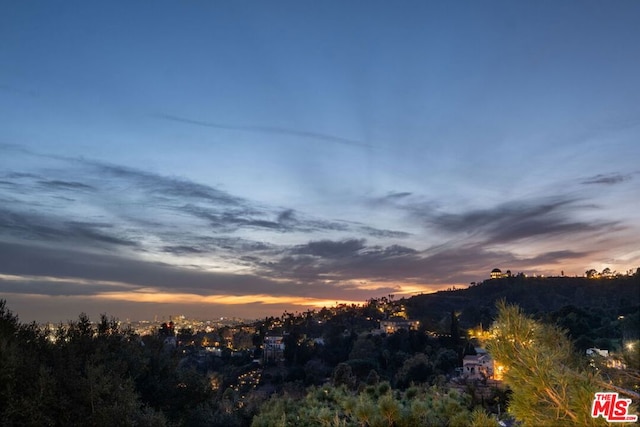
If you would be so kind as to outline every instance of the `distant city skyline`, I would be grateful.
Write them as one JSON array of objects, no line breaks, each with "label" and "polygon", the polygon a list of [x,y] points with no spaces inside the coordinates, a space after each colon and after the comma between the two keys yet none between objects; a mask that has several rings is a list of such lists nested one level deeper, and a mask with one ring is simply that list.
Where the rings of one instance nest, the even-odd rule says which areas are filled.
[{"label": "distant city skyline", "polygon": [[0,296],[23,321],[66,321],[86,311],[94,320],[99,313],[138,320],[177,313],[199,318],[228,316],[255,318],[343,303],[359,303],[382,295],[411,296],[487,279],[493,267],[533,275],[583,275],[588,269],[626,271],[640,267],[640,166],[640,58],[638,54],[640,2],[433,2],[411,1],[396,5],[378,1],[329,2],[100,2],[5,2],[0,7]]}]

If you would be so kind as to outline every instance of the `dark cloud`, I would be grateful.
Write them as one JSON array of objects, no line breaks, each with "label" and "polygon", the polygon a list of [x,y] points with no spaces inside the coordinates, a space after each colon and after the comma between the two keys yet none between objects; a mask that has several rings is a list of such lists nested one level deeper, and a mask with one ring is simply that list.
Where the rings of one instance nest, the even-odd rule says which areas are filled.
[{"label": "dark cloud", "polygon": [[0,180],[0,186],[11,187],[17,187],[17,184],[11,181],[4,180]]},{"label": "dark cloud", "polygon": [[282,232],[293,231],[296,226],[291,222],[273,221],[258,217],[269,215],[266,211],[260,211],[248,208],[228,209],[222,210],[216,207],[204,207],[192,205],[185,205],[180,210],[193,216],[207,221],[210,227],[220,232],[232,233],[242,228],[265,229]]},{"label": "dark cloud", "polygon": [[52,277],[93,281],[106,281],[123,283],[139,287],[152,287],[174,292],[190,292],[205,295],[223,292],[231,294],[264,293],[280,295],[292,292],[295,287],[291,285],[279,284],[252,276],[228,274],[219,274],[184,268],[162,263],[148,262],[129,257],[76,251],[68,249],[57,249],[0,242],[0,256],[5,262],[0,268],[2,274]]},{"label": "dark cloud", "polygon": [[358,141],[326,134],[282,128],[278,127],[262,126],[232,125],[201,121],[165,114],[156,114],[155,117],[176,122],[224,130],[229,130],[256,133],[262,133],[300,137],[308,139],[313,139],[359,147],[368,148],[372,148],[371,145]]},{"label": "dark cloud", "polygon": [[109,233],[105,231],[114,228],[109,224],[102,224],[87,222],[68,221],[52,215],[46,216],[40,214],[27,212],[19,212],[0,208],[0,235],[29,240],[40,240],[76,246],[89,247],[93,245],[104,244],[135,247],[137,243],[116,233]]},{"label": "dark cloud", "polygon": [[118,285],[112,285],[100,283],[80,283],[62,280],[49,281],[36,278],[28,278],[14,279],[0,278],[0,293],[10,294],[24,294],[54,296],[94,296],[106,292],[120,292],[132,289],[129,287]]},{"label": "dark cloud", "polygon": [[[360,275],[369,271],[370,278],[381,281],[410,281],[418,283],[447,283],[453,276],[461,274],[461,266],[468,267],[469,260],[460,254],[466,252],[459,248],[451,252],[446,257],[441,255],[446,251],[438,252],[430,256],[427,252],[419,252],[412,249],[394,245],[386,248],[378,248],[365,252],[362,257],[349,264],[344,264],[338,272],[354,276]],[[476,247],[474,251],[470,251],[474,256],[478,256],[482,251]]]},{"label": "dark cloud", "polygon": [[554,251],[543,253],[531,258],[518,260],[518,265],[523,267],[530,266],[536,266],[554,264],[558,264],[567,261],[567,260],[578,259],[591,255],[593,253],[589,251],[583,251],[579,252],[568,250],[563,250],[559,251]]},{"label": "dark cloud", "polygon": [[361,227],[356,224],[338,221],[320,220],[297,214],[294,210],[288,209],[279,212],[274,209],[256,207],[248,203],[242,206],[238,205],[234,208],[224,209],[214,206],[202,206],[191,204],[187,204],[179,208],[180,211],[207,221],[210,227],[218,232],[232,233],[241,229],[260,229],[282,233],[305,233],[329,231],[360,231],[370,235],[376,235],[382,237],[405,237],[407,233],[384,230],[380,230],[370,227]]},{"label": "dark cloud", "polygon": [[338,221],[322,220],[310,218],[306,218],[298,223],[298,230],[302,232],[327,231],[346,231],[350,230],[351,226],[346,222],[342,221]]},{"label": "dark cloud", "polygon": [[206,238],[205,240],[207,243],[223,249],[231,250],[235,252],[242,253],[273,250],[275,247],[271,244],[264,242],[255,241],[233,237],[216,237],[212,238]]},{"label": "dark cloud", "polygon": [[392,282],[399,279],[404,280],[408,278],[411,273],[405,270],[401,272],[398,268],[399,264],[404,267],[408,264],[414,264],[417,259],[413,255],[395,256],[385,257],[383,253],[370,251],[366,253],[361,253],[344,251],[342,256],[327,254],[323,257],[307,255],[295,255],[285,256],[276,263],[272,263],[266,266],[270,270],[268,274],[272,274],[278,277],[291,275],[302,281],[313,282],[330,280],[335,282],[366,279]]},{"label": "dark cloud", "polygon": [[14,179],[21,179],[25,178],[36,179],[41,179],[41,176],[35,174],[27,173],[13,172],[5,175],[4,176],[5,178]]},{"label": "dark cloud", "polygon": [[39,184],[44,187],[47,187],[55,189],[72,190],[94,190],[95,188],[89,185],[78,182],[74,182],[57,180],[52,180],[50,181],[39,181]]},{"label": "dark cloud", "polygon": [[201,249],[193,246],[183,245],[179,245],[177,246],[165,246],[161,248],[162,252],[169,253],[176,255],[181,255],[200,254],[209,251],[204,251]]},{"label": "dark cloud", "polygon": [[291,251],[295,254],[310,255],[325,258],[340,258],[352,256],[364,248],[365,239],[347,239],[349,240],[337,241],[326,240],[318,241],[312,241],[305,245],[298,246]]},{"label": "dark cloud", "polygon": [[[325,298],[333,299],[338,294],[341,298],[366,299],[368,292],[356,290],[343,291],[338,284],[317,284],[297,281],[293,275],[283,280],[273,280],[269,278],[250,274],[239,274],[212,272],[201,269],[187,268],[161,263],[144,261],[136,258],[71,250],[63,248],[51,248],[35,245],[0,242],[0,258],[3,262],[0,266],[0,274],[20,276],[55,278],[61,279],[65,282],[72,283],[76,280],[84,283],[93,281],[121,283],[127,285],[129,291],[145,288],[151,288],[170,293],[190,293],[200,295],[246,295],[263,294],[275,296],[283,296]],[[35,288],[11,286],[13,293],[31,293]],[[47,288],[47,294],[56,295],[54,286]],[[84,292],[90,294],[94,290],[88,290]]]},{"label": "dark cloud", "polygon": [[358,228],[358,230],[369,236],[373,237],[382,238],[406,238],[411,236],[413,234],[407,232],[390,230],[380,229],[375,228],[367,226],[362,226]]},{"label": "dark cloud", "polygon": [[390,192],[382,196],[368,198],[367,200],[370,204],[383,206],[387,205],[391,206],[399,204],[409,198],[414,194],[410,192]]},{"label": "dark cloud", "polygon": [[83,162],[96,169],[99,175],[105,175],[124,180],[130,191],[145,191],[143,197],[154,196],[158,198],[157,204],[166,208],[175,210],[207,221],[211,227],[218,232],[231,233],[243,228],[254,229],[265,229],[276,232],[306,232],[316,230],[346,230],[348,226],[335,222],[304,218],[300,217],[291,209],[277,210],[260,206],[246,199],[238,197],[212,187],[182,179],[167,177],[120,166],[108,165],[96,162]]},{"label": "dark cloud", "polygon": [[511,202],[503,204],[491,209],[475,210],[458,214],[432,214],[426,218],[427,224],[438,230],[450,233],[463,233],[470,236],[478,236],[488,243],[496,243],[509,242],[534,237],[551,237],[570,233],[575,234],[602,231],[616,227],[617,223],[613,221],[598,221],[586,222],[575,219],[577,213],[588,207],[579,204],[580,200],[568,198],[558,198],[537,202]]},{"label": "dark cloud", "polygon": [[615,173],[606,175],[599,174],[589,178],[582,182],[582,184],[589,185],[612,185],[621,183],[632,179],[631,175],[626,175]]},{"label": "dark cloud", "polygon": [[138,243],[126,238],[104,233],[104,232],[97,230],[110,229],[114,226],[108,224],[98,225],[90,223],[71,222],[67,222],[65,227],[62,231],[63,237],[70,236],[73,240],[78,239],[90,242],[102,242],[116,245],[133,246],[138,246]]},{"label": "dark cloud", "polygon": [[294,247],[276,261],[264,263],[260,266],[266,276],[292,279],[312,283],[329,281],[340,282],[355,280],[369,280],[377,282],[400,283],[410,281],[416,283],[430,284],[445,283],[458,283],[467,281],[469,273],[474,281],[479,278],[473,275],[473,270],[484,271],[490,263],[487,259],[495,259],[498,254],[486,251],[480,246],[437,251],[433,254],[398,245],[391,245],[386,247],[376,246],[367,246],[363,239],[350,239],[341,241],[316,241]]},{"label": "dark cloud", "polygon": [[216,204],[236,206],[246,204],[245,200],[209,186],[200,184],[187,180],[178,178],[174,178],[126,167],[115,165],[111,165],[99,162],[82,160],[77,161],[96,170],[94,171],[102,176],[111,177],[121,179],[127,184],[134,185],[136,189],[146,191],[152,194],[167,197],[174,197],[184,200],[192,199],[212,202]]},{"label": "dark cloud", "polygon": [[294,210],[290,209],[286,209],[279,214],[277,218],[277,222],[283,224],[287,225],[290,224],[297,224],[298,222]]},{"label": "dark cloud", "polygon": [[232,221],[241,226],[253,228],[265,228],[273,230],[285,231],[289,231],[290,229],[279,222],[257,219],[232,218]]},{"label": "dark cloud", "polygon": [[[445,237],[444,243],[425,249],[391,244],[414,235],[405,231],[372,227],[364,222],[320,218],[283,206],[269,206],[208,186],[177,177],[165,176],[136,169],[82,159],[55,158],[58,168],[47,165],[46,174],[8,173],[1,180],[14,185],[0,186],[0,274],[51,277],[57,280],[5,281],[0,287],[0,292],[51,295],[91,295],[108,290],[107,282],[124,283],[132,289],[153,288],[164,292],[237,295],[258,294],[363,300],[375,292],[395,293],[403,283],[434,285],[465,283],[485,279],[493,267],[510,268],[514,271],[578,259],[590,253],[562,249],[523,258],[507,251],[499,251],[492,245],[539,237],[558,243],[565,234],[589,236],[621,227],[616,221],[581,221],[579,214],[594,207],[577,198],[563,197],[506,203],[487,209],[442,214],[435,205],[405,192],[395,192],[378,199],[365,199],[364,202],[410,215]],[[204,259],[210,255],[213,262],[208,266],[191,266],[192,258]],[[217,262],[219,270],[233,268],[246,274],[210,272]],[[168,261],[164,264],[144,261],[147,255]],[[286,239],[268,237],[290,232]],[[54,286],[57,282],[65,284],[58,292]],[[370,281],[366,289],[356,284]],[[424,246],[432,240],[425,236]],[[68,207],[73,194],[73,208]]]},{"label": "dark cloud", "polygon": [[489,276],[489,272],[496,266],[509,268],[515,271],[523,271],[542,265],[557,264],[570,260],[579,259],[590,254],[589,252],[576,252],[569,250],[554,251],[527,258],[519,257],[508,251],[489,250],[482,244],[468,244],[443,246],[422,251],[397,245],[385,247],[375,246],[368,246],[360,240],[336,241],[311,242],[307,245],[298,246],[275,262],[263,263],[261,267],[265,276],[291,279],[309,283],[343,283],[363,280],[378,283],[400,284],[408,282],[425,285],[452,284],[483,280]]},{"label": "dark cloud", "polygon": [[[12,202],[12,211],[19,216],[24,212],[30,223],[18,227],[16,219],[3,227],[28,229],[32,238],[54,239],[58,237],[72,241],[80,235],[88,248],[92,237],[100,244],[133,245],[133,236],[151,236],[160,241],[156,248],[146,245],[140,249],[185,255],[187,246],[207,252],[213,248],[193,244],[200,237],[256,230],[280,233],[350,232],[381,238],[402,238],[410,235],[404,232],[380,229],[356,223],[319,219],[288,208],[264,206],[210,186],[175,177],[165,176],[133,168],[85,159],[46,157],[61,163],[58,168],[48,168],[45,179],[42,174],[10,172],[7,176],[6,196],[19,194],[23,200],[1,197]],[[111,222],[114,226],[110,232],[86,226],[64,224],[63,216],[71,202],[76,212],[86,209],[91,212],[102,211],[106,222]],[[38,210],[40,217],[36,219],[31,213],[37,202],[41,205]],[[204,222],[207,226],[203,228],[189,218]],[[189,226],[200,227],[191,231],[185,228],[185,219]],[[184,228],[182,233],[174,232],[175,227]],[[67,197],[71,191],[75,191],[74,198]],[[24,195],[33,200],[25,203]],[[170,223],[171,219],[176,219],[178,223]],[[20,187],[10,187],[19,182]]]},{"label": "dark cloud", "polygon": [[405,198],[412,195],[412,193],[410,192],[393,192],[395,193],[391,193],[385,196],[385,198],[390,199],[398,199]]},{"label": "dark cloud", "polygon": [[399,245],[392,245],[383,249],[378,247],[376,247],[380,252],[382,254],[386,257],[393,257],[410,255],[414,255],[420,253],[417,250],[403,246]]},{"label": "dark cloud", "polygon": [[[22,173],[9,173],[8,182],[20,182],[20,192],[10,188],[0,196],[11,209],[0,209],[0,239],[35,241],[45,244],[54,244],[87,251],[104,250],[118,254],[124,247],[147,253],[163,253],[183,258],[192,255],[214,254],[227,264],[246,265],[250,263],[261,264],[265,259],[243,260],[240,256],[256,253],[271,258],[284,250],[269,243],[238,238],[233,235],[241,231],[261,230],[277,233],[313,233],[317,232],[357,230],[357,226],[349,223],[317,219],[300,214],[292,209],[264,207],[212,187],[173,177],[168,177],[131,168],[83,159],[54,159],[63,162],[58,169],[47,168],[47,180],[38,174]],[[74,204],[74,211],[99,212],[82,221],[77,214],[65,215],[70,202]],[[75,200],[65,196],[70,191],[77,191]],[[20,199],[3,197],[4,195],[19,194]],[[203,228],[197,221],[206,221]],[[376,233],[372,227],[368,232]]]},{"label": "dark cloud", "polygon": [[376,208],[385,207],[397,207],[406,205],[411,203],[415,203],[414,197],[412,197],[414,194],[410,192],[390,192],[382,196],[374,197],[370,197],[366,199],[366,203]]}]

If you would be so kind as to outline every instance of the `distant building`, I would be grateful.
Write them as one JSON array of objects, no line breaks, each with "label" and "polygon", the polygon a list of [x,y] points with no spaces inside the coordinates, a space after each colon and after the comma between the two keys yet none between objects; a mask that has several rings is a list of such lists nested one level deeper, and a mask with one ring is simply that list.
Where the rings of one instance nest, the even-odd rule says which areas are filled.
[{"label": "distant building", "polygon": [[605,358],[609,356],[609,351],[605,349],[594,348],[590,348],[586,350],[586,355],[590,356],[594,355],[598,355]]},{"label": "distant building", "polygon": [[596,367],[594,357],[600,357],[603,359],[605,366],[609,368],[622,369],[626,369],[626,364],[619,358],[614,355],[610,354],[608,350],[593,347],[586,350],[586,355],[592,357],[590,365]]},{"label": "distant building", "polygon": [[504,277],[502,272],[499,268],[495,268],[491,271],[490,276],[491,279],[496,279]]},{"label": "distant building", "polygon": [[483,348],[476,348],[477,355],[468,355],[463,358],[462,376],[469,379],[476,379],[480,380],[485,379],[502,380],[502,377],[504,368],[501,366],[496,364],[489,354]]},{"label": "distant building", "polygon": [[410,330],[417,330],[419,327],[419,321],[404,319],[399,319],[397,320],[384,320],[380,321],[380,325],[379,330],[388,334],[394,333],[401,329]]},{"label": "distant building", "polygon": [[283,336],[265,336],[264,340],[263,357],[265,361],[272,361],[277,362],[282,361],[285,347]]}]

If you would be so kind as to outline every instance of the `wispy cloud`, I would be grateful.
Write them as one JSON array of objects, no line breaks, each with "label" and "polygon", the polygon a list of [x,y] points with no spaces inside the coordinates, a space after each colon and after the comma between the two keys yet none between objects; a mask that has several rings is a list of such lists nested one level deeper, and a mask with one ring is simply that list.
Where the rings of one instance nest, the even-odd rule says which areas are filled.
[{"label": "wispy cloud", "polygon": [[246,204],[245,200],[218,189],[181,178],[170,177],[152,173],[137,169],[94,161],[73,159],[72,161],[82,167],[88,168],[87,173],[95,173],[98,177],[116,179],[127,185],[132,191],[144,192],[159,197],[174,197],[179,199],[183,202],[187,200],[206,201],[222,205],[238,206]]},{"label": "wispy cloud", "polygon": [[472,210],[460,213],[426,213],[424,220],[427,225],[441,231],[453,234],[464,234],[477,237],[486,244],[511,242],[534,237],[550,237],[569,234],[591,233],[614,228],[619,224],[615,221],[579,221],[577,213],[589,208],[583,200],[559,196],[540,200],[516,201],[508,202],[489,209]]},{"label": "wispy cloud", "polygon": [[325,240],[321,241],[312,241],[306,244],[295,247],[291,252],[295,254],[310,255],[325,258],[343,258],[347,256],[352,256],[364,248],[365,239],[348,239],[350,240],[336,241]]},{"label": "wispy cloud", "polygon": [[165,246],[161,248],[162,252],[168,253],[176,255],[183,255],[198,254],[205,253],[205,251],[195,246],[183,245],[177,245],[173,246]]},{"label": "wispy cloud", "polygon": [[582,251],[563,250],[559,251],[554,251],[543,253],[531,258],[519,260],[519,265],[524,267],[531,266],[537,266],[553,264],[561,264],[569,260],[581,259],[591,254],[591,251]]},{"label": "wispy cloud", "polygon": [[391,230],[381,229],[363,225],[358,228],[360,232],[371,237],[382,238],[387,238],[402,239],[411,237],[412,233],[407,232],[403,231]]},{"label": "wispy cloud", "polygon": [[166,120],[187,124],[225,130],[229,130],[245,132],[274,134],[275,135],[282,135],[299,137],[307,139],[313,139],[359,147],[370,149],[374,146],[363,142],[337,136],[314,132],[276,127],[266,126],[238,125],[231,125],[197,120],[166,114],[154,114],[154,117]]},{"label": "wispy cloud", "polygon": [[[366,299],[366,292],[354,289],[344,293],[338,284],[317,286],[311,283],[298,282],[293,275],[286,280],[263,277],[253,274],[237,274],[182,267],[165,263],[152,262],[139,259],[134,256],[125,256],[102,254],[13,243],[0,242],[0,256],[6,263],[1,274],[21,277],[26,276],[36,278],[32,280],[16,282],[10,280],[0,284],[0,291],[3,285],[6,292],[19,293],[31,293],[45,282],[52,283],[37,278],[58,278],[69,284],[65,289],[69,289],[77,285],[89,284],[82,294],[90,294],[111,291],[122,291],[121,287],[125,286],[129,292],[152,290],[170,293],[186,293],[198,295],[239,295],[258,294],[280,296],[292,296],[322,298],[333,298],[339,293],[343,298]],[[55,288],[46,288],[46,295],[56,295]],[[93,282],[101,285],[91,286]]]},{"label": "wispy cloud", "polygon": [[629,174],[625,174],[613,173],[611,174],[599,174],[589,178],[583,181],[582,184],[589,185],[613,185],[628,181],[633,177]]},{"label": "wispy cloud", "polygon": [[[0,282],[0,292],[16,294],[105,296],[122,299],[128,291],[147,301],[155,291],[157,301],[169,299],[169,295],[210,298],[221,295],[270,295],[276,298],[363,300],[377,293],[398,293],[405,289],[423,290],[484,279],[493,266],[507,266],[513,270],[539,269],[562,262],[575,262],[598,251],[597,247],[586,251],[564,243],[567,236],[586,239],[626,226],[614,220],[581,219],[586,211],[595,214],[600,211],[588,199],[559,195],[539,199],[513,200],[488,208],[448,212],[418,194],[394,191],[377,198],[353,200],[369,209],[378,208],[399,216],[399,229],[373,226],[364,215],[361,222],[318,216],[287,206],[273,206],[181,177],[167,176],[140,169],[90,160],[19,152],[33,161],[23,170],[9,170],[0,177],[0,200],[11,200],[0,207],[0,275],[15,277]],[[530,239],[552,242],[549,248],[520,255],[513,251],[514,244]],[[594,177],[591,181],[614,177]]]},{"label": "wispy cloud", "polygon": [[88,191],[90,190],[94,190],[95,188],[89,185],[83,183],[77,182],[56,180],[47,181],[43,180],[38,183],[43,187],[53,189],[71,190],[75,191],[80,190],[84,190]]},{"label": "wispy cloud", "polygon": [[34,241],[43,241],[60,244],[67,244],[82,247],[90,247],[94,245],[101,246],[105,245],[138,246],[135,242],[125,236],[119,235],[111,224],[73,221],[51,215],[45,216],[41,214],[13,210],[5,208],[0,208],[0,237],[7,236],[17,239],[22,239]]},{"label": "wispy cloud", "polygon": [[[0,190],[0,196],[13,198],[14,203],[0,210],[0,239],[9,242],[30,242],[36,246],[56,245],[61,248],[115,255],[159,257],[177,266],[188,265],[197,259],[209,268],[219,263],[244,269],[277,262],[283,254],[301,251],[308,255],[341,256],[340,247],[348,249],[353,242],[363,244],[365,236],[403,238],[410,236],[407,232],[383,229],[356,222],[319,218],[287,207],[269,206],[182,178],[165,176],[134,168],[83,159],[36,155],[46,161],[46,170],[35,167],[33,172],[10,172],[4,175],[7,186]],[[325,233],[364,236],[344,243],[313,240],[312,236]],[[278,244],[276,235],[289,234],[293,242],[311,242],[306,246],[290,243],[286,245]],[[288,280],[299,281],[301,276],[281,272]],[[262,237],[256,241],[246,237],[260,231]]]},{"label": "wispy cloud", "polygon": [[14,275],[0,274],[0,293],[9,294],[21,294],[47,296],[95,296],[107,292],[119,292],[134,291],[136,287],[118,283],[99,281],[90,281],[79,279],[62,279],[54,277],[23,275]]}]

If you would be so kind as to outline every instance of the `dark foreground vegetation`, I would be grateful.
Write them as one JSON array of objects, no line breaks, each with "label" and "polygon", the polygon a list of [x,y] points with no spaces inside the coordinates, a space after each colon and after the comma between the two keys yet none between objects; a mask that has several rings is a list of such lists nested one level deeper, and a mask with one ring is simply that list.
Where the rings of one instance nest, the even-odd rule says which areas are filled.
[{"label": "dark foreground vegetation", "polygon": [[[206,352],[207,336],[196,331],[179,330],[178,345],[167,345],[167,330],[141,337],[104,314],[95,324],[85,315],[52,331],[21,322],[0,299],[0,426],[72,426],[76,425],[295,426],[403,426],[426,425],[449,426],[494,426],[500,418],[507,423],[521,422],[527,425],[606,425],[605,420],[589,418],[589,406],[594,392],[608,389],[626,393],[636,403],[640,385],[640,274],[600,279],[508,277],[486,281],[470,288],[395,300],[392,296],[370,300],[363,306],[342,306],[266,319],[236,331],[217,331],[230,337],[218,352]],[[503,382],[485,378],[470,380],[460,376],[463,356],[474,354],[479,346],[487,347],[494,358],[508,368]],[[624,369],[607,367],[604,359],[586,358],[584,349],[595,347],[619,353]],[[386,333],[379,330],[379,321],[393,319],[419,319],[419,326]],[[271,357],[263,351],[266,336],[282,335],[285,349]],[[527,346],[512,338],[525,333]]]}]

